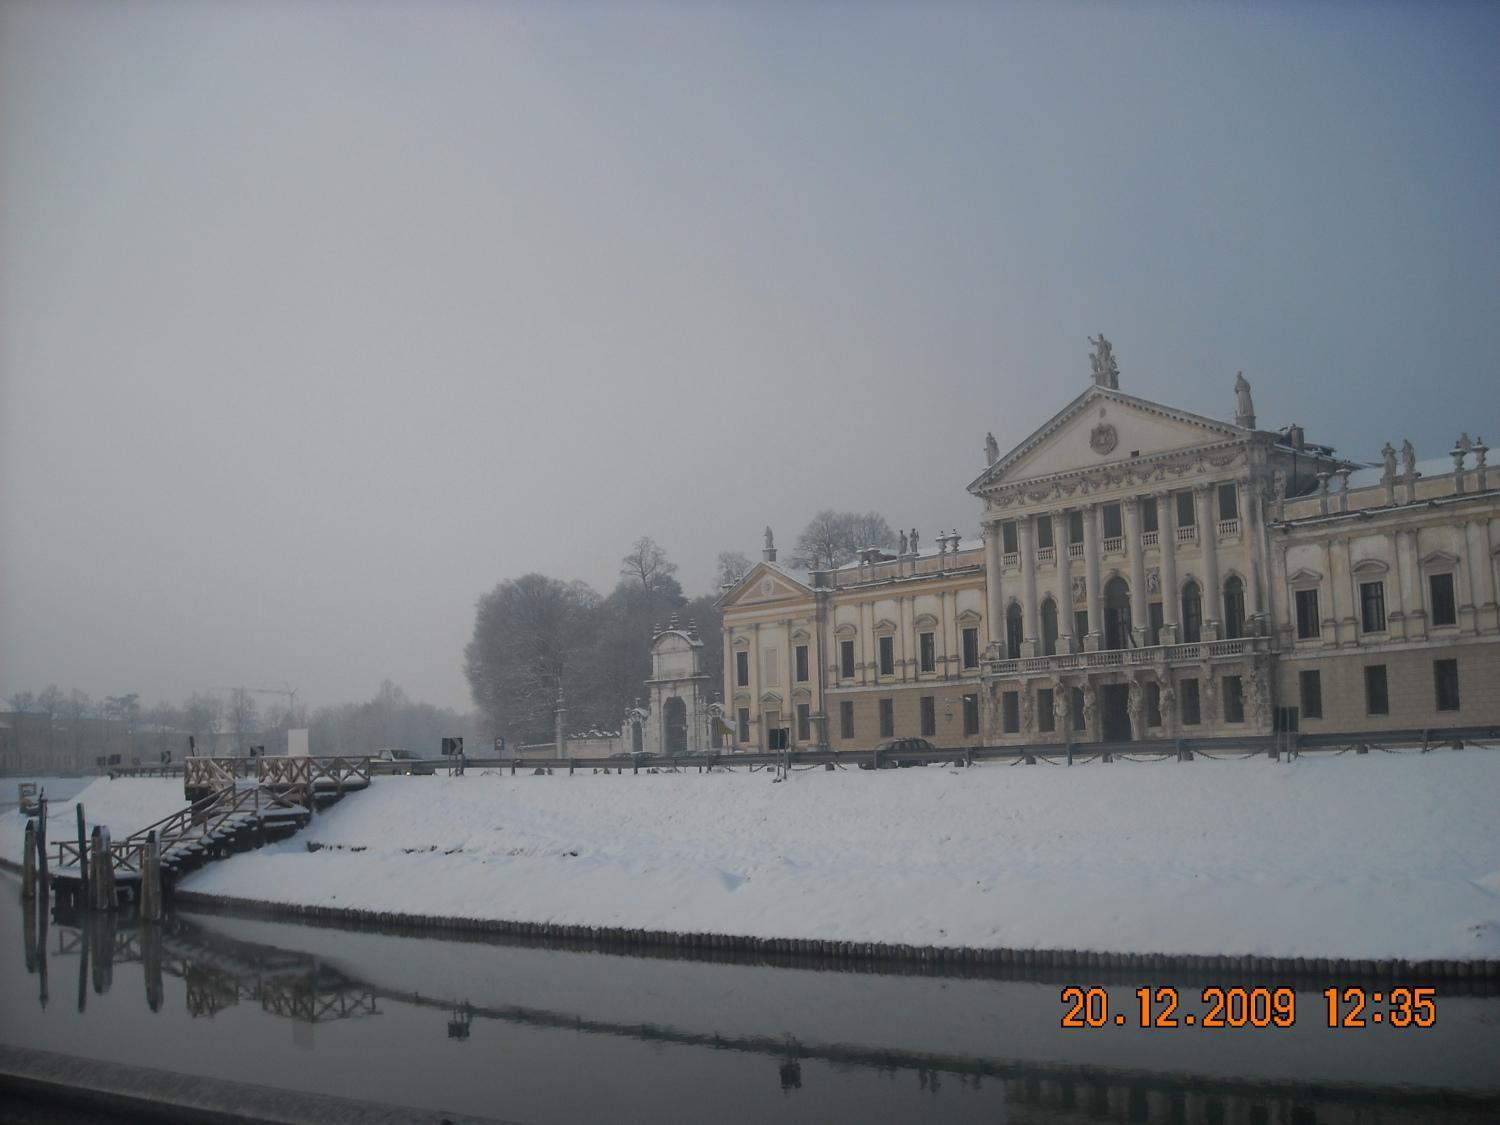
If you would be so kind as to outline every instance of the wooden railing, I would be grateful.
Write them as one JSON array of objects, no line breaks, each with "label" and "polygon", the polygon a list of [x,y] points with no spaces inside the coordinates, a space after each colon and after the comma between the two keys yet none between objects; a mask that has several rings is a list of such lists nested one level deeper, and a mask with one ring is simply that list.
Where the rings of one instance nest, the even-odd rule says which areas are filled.
[{"label": "wooden railing", "polygon": [[195,791],[217,791],[242,779],[253,779],[261,785],[276,788],[306,787],[341,790],[346,787],[367,785],[371,775],[371,759],[367,757],[350,757],[256,756],[223,758],[193,757],[184,760],[184,788],[190,795]]}]

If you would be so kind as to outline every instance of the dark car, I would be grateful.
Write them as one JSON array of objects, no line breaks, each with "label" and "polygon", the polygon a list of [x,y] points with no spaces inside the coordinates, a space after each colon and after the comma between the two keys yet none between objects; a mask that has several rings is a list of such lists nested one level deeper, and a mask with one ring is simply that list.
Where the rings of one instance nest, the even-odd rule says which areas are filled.
[{"label": "dark car", "polygon": [[432,775],[435,771],[435,763],[414,752],[398,748],[386,748],[379,751],[372,760],[378,772],[394,774],[415,775]]},{"label": "dark car", "polygon": [[[927,755],[936,751],[934,745],[926,739],[913,737],[892,739],[881,742],[874,748],[873,757],[877,764],[874,768],[904,768],[917,765],[927,765]],[[902,755],[913,755],[908,758]]]}]

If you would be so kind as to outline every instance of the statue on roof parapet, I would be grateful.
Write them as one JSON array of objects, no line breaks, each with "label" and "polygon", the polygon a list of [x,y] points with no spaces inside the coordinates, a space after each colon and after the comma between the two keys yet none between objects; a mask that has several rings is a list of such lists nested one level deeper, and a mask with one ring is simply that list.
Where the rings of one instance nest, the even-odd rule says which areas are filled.
[{"label": "statue on roof parapet", "polygon": [[1255,429],[1256,419],[1251,393],[1251,385],[1241,372],[1237,373],[1235,384],[1236,404],[1236,413],[1235,422],[1237,426],[1248,429]]},{"label": "statue on roof parapet", "polygon": [[992,432],[986,434],[985,447],[986,465],[992,465],[999,459],[999,449],[998,444]]},{"label": "statue on roof parapet", "polygon": [[1112,345],[1101,332],[1097,339],[1087,337],[1096,350],[1089,356],[1095,385],[1118,390],[1119,369],[1113,353]]}]

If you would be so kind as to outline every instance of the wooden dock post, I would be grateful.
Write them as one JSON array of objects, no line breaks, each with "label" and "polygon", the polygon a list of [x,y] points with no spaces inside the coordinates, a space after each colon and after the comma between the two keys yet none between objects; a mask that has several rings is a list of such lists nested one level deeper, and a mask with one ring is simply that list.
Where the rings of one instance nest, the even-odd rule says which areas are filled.
[{"label": "wooden dock post", "polygon": [[93,865],[90,881],[90,906],[92,910],[107,912],[116,909],[117,899],[113,858],[108,827],[96,825],[92,831],[91,849]]},{"label": "wooden dock post", "polygon": [[80,802],[75,804],[78,852],[79,881],[79,893],[80,900],[86,899],[87,893],[88,853],[85,816],[84,806]]},{"label": "wooden dock post", "polygon": [[160,846],[155,831],[151,830],[147,837],[141,871],[140,915],[143,922],[158,922],[162,918],[162,896]]},{"label": "wooden dock post", "polygon": [[37,875],[36,892],[44,901],[50,894],[50,875],[47,852],[47,830],[48,802],[44,790],[40,796],[36,832]]},{"label": "wooden dock post", "polygon": [[25,825],[24,836],[22,885],[22,899],[29,902],[34,899],[36,894],[36,878],[37,870],[35,821],[29,817]]}]

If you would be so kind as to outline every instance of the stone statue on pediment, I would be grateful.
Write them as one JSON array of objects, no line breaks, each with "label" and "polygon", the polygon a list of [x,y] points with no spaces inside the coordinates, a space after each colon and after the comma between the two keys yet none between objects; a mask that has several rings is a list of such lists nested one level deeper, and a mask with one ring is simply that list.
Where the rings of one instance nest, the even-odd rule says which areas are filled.
[{"label": "stone statue on pediment", "polygon": [[997,441],[992,432],[986,434],[985,447],[986,465],[992,465],[998,460],[999,454],[999,449]]},{"label": "stone statue on pediment", "polygon": [[911,528],[909,535],[909,545],[910,553],[914,555],[919,554],[919,541],[917,529]]},{"label": "stone statue on pediment", "polygon": [[908,553],[908,537],[904,530],[899,533],[898,548],[899,555],[905,557]]},{"label": "stone statue on pediment", "polygon": [[1101,332],[1098,338],[1088,337],[1089,341],[1096,350],[1089,356],[1095,385],[1118,390],[1118,379],[1119,371],[1116,359],[1113,354],[1112,345]]},{"label": "stone statue on pediment", "polygon": [[1237,373],[1235,385],[1236,403],[1236,425],[1249,429],[1254,429],[1256,422],[1255,413],[1251,393],[1251,386],[1242,371]]},{"label": "stone statue on pediment", "polygon": [[1387,440],[1381,452],[1383,465],[1383,480],[1393,480],[1396,475],[1396,450]]},{"label": "stone statue on pediment", "polygon": [[1415,479],[1416,473],[1416,457],[1413,445],[1409,439],[1404,439],[1401,451],[1404,473],[1407,478]]}]

